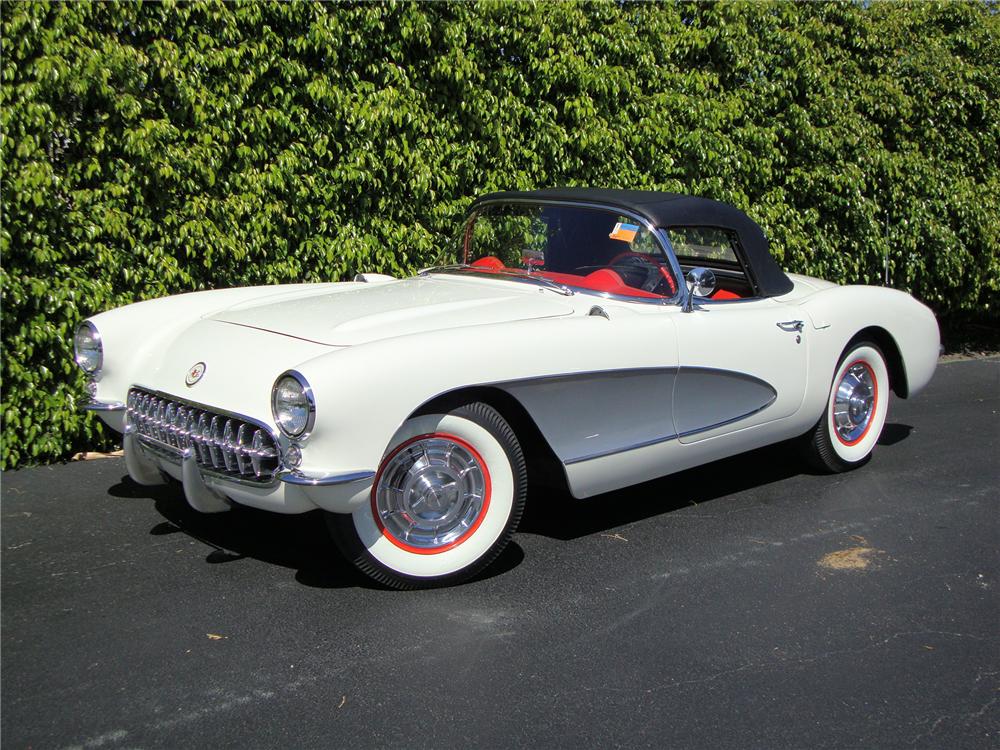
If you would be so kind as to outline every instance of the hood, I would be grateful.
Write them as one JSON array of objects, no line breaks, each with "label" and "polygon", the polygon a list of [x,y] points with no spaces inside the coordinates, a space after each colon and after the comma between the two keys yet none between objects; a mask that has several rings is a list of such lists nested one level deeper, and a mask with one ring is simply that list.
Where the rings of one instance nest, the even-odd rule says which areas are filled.
[{"label": "hood", "polygon": [[445,329],[567,315],[574,311],[570,305],[540,287],[514,282],[473,279],[444,278],[437,276],[414,278],[392,283],[353,285],[350,289],[298,296],[267,302],[249,302],[236,305],[210,316],[211,320],[272,332],[330,346],[357,345],[381,339]]}]

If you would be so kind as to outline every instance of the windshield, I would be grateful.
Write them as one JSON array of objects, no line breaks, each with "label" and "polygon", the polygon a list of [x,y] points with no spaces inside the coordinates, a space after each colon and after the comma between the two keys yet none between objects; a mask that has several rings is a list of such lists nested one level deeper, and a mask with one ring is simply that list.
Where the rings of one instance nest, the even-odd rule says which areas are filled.
[{"label": "windshield", "polygon": [[576,289],[636,298],[660,299],[673,297],[677,290],[676,281],[656,236],[632,218],[604,210],[554,204],[503,203],[484,206],[471,217],[463,239],[463,266],[452,270],[481,273],[559,284]]}]

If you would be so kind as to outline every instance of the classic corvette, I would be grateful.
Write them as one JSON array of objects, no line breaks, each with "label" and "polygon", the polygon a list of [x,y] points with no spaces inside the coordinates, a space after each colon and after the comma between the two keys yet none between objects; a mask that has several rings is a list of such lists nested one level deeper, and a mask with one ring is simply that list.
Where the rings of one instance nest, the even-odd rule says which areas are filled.
[{"label": "classic corvette", "polygon": [[843,286],[782,271],[770,254],[764,232],[737,208],[711,200],[667,193],[570,188],[488,194],[474,201],[453,261],[405,279],[361,273],[351,282],[212,290],[142,302],[93,316],[81,324],[75,339],[75,360],[88,375],[88,407],[122,435],[130,478],[144,486],[178,479],[189,504],[203,513],[228,511],[235,503],[287,514],[323,509],[336,544],[360,569],[385,585],[404,588],[444,585],[468,579],[489,564],[508,543],[522,514],[529,479],[557,480],[573,497],[582,499],[780,441],[797,438],[814,464],[835,473],[867,461],[885,424],[891,390],[904,399],[919,392],[932,377],[939,353],[939,331],[932,311],[903,292],[870,286]]}]

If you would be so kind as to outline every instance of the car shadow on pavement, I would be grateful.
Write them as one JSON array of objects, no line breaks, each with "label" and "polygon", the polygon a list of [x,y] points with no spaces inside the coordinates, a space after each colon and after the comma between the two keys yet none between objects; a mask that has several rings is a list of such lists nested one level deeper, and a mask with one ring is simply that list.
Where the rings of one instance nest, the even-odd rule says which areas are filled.
[{"label": "car shadow on pavement", "polygon": [[529,495],[528,508],[519,530],[562,540],[568,540],[603,532],[632,523],[775,482],[809,471],[793,445],[778,444],[615,491],[584,499],[575,499],[563,489],[537,488]]},{"label": "car shadow on pavement", "polygon": [[[574,499],[563,489],[531,485],[525,513],[518,530],[565,541],[590,535],[695,505],[813,472],[801,457],[794,443],[781,443],[585,500]],[[182,533],[212,548],[204,560],[209,564],[224,564],[250,558],[296,570],[295,580],[306,586],[324,588],[384,588],[361,574],[341,555],[329,537],[321,510],[299,515],[284,515],[241,506],[220,514],[202,514],[188,506],[179,483],[150,487],[140,485],[127,477],[108,491],[115,497],[152,499],[164,521],[153,526],[150,535]],[[497,559],[469,583],[501,575],[518,566],[525,556],[521,547],[512,541]],[[890,446],[907,439],[913,428],[907,424],[886,424],[879,445]]]},{"label": "car shadow on pavement", "polygon": [[[694,505],[698,505],[797,476],[818,474],[805,460],[794,441],[787,441],[633,486],[582,500],[575,499],[563,489],[531,487],[525,514],[520,526],[520,531],[565,540],[605,532],[617,527]],[[879,445],[890,446],[905,440],[913,429],[910,425],[890,423],[885,425]]]},{"label": "car shadow on pavement", "polygon": [[883,430],[877,442],[878,446],[892,446],[908,438],[914,427],[908,424],[892,423],[888,423],[884,425]]},{"label": "car shadow on pavement", "polygon": [[[279,514],[237,505],[231,511],[215,514],[200,513],[189,506],[178,483],[158,486],[142,486],[127,476],[108,490],[113,497],[151,499],[164,520],[151,527],[149,534],[158,536],[181,533],[211,548],[204,561],[209,564],[227,564],[249,558],[295,570],[295,580],[302,585],[319,588],[384,588],[360,573],[339,552],[328,534],[322,511],[290,515]],[[519,545],[511,543],[493,564],[471,581],[481,580],[502,574],[517,566],[525,556]]]}]

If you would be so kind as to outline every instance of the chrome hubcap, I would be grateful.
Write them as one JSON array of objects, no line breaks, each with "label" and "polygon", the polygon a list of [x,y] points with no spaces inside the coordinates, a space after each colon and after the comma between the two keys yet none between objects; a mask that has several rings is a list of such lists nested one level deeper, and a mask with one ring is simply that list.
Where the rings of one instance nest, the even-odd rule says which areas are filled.
[{"label": "chrome hubcap", "polygon": [[867,364],[859,362],[852,365],[844,375],[837,388],[833,408],[833,419],[837,434],[842,442],[852,443],[858,440],[866,431],[873,417],[877,391],[873,372]]},{"label": "chrome hubcap", "polygon": [[385,532],[406,545],[430,551],[453,544],[474,528],[488,500],[488,475],[480,458],[471,447],[444,437],[433,436],[414,440],[393,453],[383,467],[374,498],[375,509]]}]

